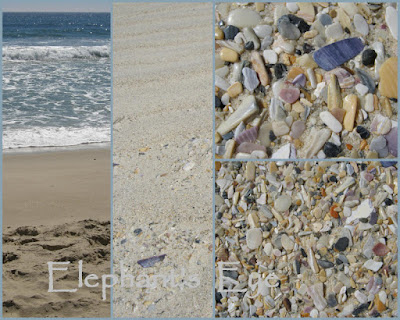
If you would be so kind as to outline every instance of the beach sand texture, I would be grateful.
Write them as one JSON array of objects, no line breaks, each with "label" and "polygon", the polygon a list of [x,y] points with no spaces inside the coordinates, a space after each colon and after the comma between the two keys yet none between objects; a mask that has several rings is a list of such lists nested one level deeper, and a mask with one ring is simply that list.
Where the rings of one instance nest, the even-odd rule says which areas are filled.
[{"label": "beach sand texture", "polygon": [[54,271],[55,289],[76,288],[78,284],[78,261],[83,260],[84,275],[94,273],[100,276],[110,273],[110,149],[90,149],[84,150],[29,153],[5,154],[3,164],[3,316],[10,317],[108,317],[110,313],[110,301],[101,301],[101,288],[85,288],[80,289],[75,293],[48,293],[48,261],[72,261],[68,271]]},{"label": "beach sand texture", "polygon": [[[114,169],[113,199],[114,203],[114,273],[119,274],[122,260],[125,273],[135,276],[142,275],[180,273],[183,267],[186,271],[185,281],[190,274],[199,276],[200,284],[197,288],[163,288],[161,284],[155,289],[128,288],[114,287],[113,305],[114,317],[212,317],[212,183],[212,110],[210,98],[212,91],[212,3],[135,3],[131,4],[115,4],[113,8],[113,116],[114,162],[118,164]],[[149,268],[144,268],[137,264],[138,260],[166,253],[165,259]]]}]

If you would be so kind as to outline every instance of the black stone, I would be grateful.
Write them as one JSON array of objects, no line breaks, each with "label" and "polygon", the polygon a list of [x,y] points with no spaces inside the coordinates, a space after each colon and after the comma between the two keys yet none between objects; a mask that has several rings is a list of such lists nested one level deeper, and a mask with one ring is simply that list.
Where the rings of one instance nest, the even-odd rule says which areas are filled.
[{"label": "black stone", "polygon": [[142,233],[142,229],[140,228],[138,228],[134,230],[134,234],[137,236]]},{"label": "black stone", "polygon": [[356,130],[358,134],[359,134],[362,139],[368,139],[370,136],[370,132],[365,128],[361,126],[357,126]]},{"label": "black stone", "polygon": [[300,268],[301,266],[299,261],[297,260],[295,260],[296,271],[298,275],[299,273],[300,275]]},{"label": "black stone", "polygon": [[333,176],[333,175],[329,177],[329,180],[332,182],[338,183],[336,182],[338,181],[336,177],[337,176]]},{"label": "black stone", "polygon": [[303,256],[303,257],[307,258],[307,255],[304,249],[302,248],[300,249]]},{"label": "black stone", "polygon": [[276,140],[277,137],[276,136],[272,130],[269,132],[269,137],[270,141],[272,141]]},{"label": "black stone", "polygon": [[228,199],[228,196],[226,191],[225,190],[222,194],[222,198],[227,199]]},{"label": "black stone", "polygon": [[336,297],[334,293],[332,293],[328,295],[327,302],[329,307],[335,307],[338,303]]},{"label": "black stone", "polygon": [[364,85],[368,87],[368,92],[371,93],[375,93],[376,89],[376,85],[375,82],[369,74],[369,73],[363,70],[357,68],[356,71],[356,72],[362,83]]},{"label": "black stone", "polygon": [[248,50],[252,50],[254,49],[254,45],[253,41],[249,41],[245,43],[245,49]]},{"label": "black stone", "polygon": [[279,79],[283,78],[284,74],[286,73],[287,69],[286,65],[281,63],[278,63],[274,65],[274,73],[276,78]]},{"label": "black stone", "polygon": [[223,108],[223,105],[220,98],[217,96],[215,96],[215,108]]},{"label": "black stone", "polygon": [[357,317],[361,314],[368,309],[369,305],[368,303],[366,303],[359,305],[352,313],[352,315]]},{"label": "black stone", "polygon": [[344,31],[349,34],[352,32],[348,29],[350,28],[345,27],[344,30]]},{"label": "black stone", "polygon": [[384,200],[384,201],[387,207],[388,206],[389,206],[393,204],[393,201],[391,199],[387,198]]},{"label": "black stone", "polygon": [[225,26],[225,22],[222,20],[220,20],[218,24],[220,28],[224,27]]},{"label": "black stone", "polygon": [[304,43],[303,45],[303,49],[304,53],[309,53],[313,51],[314,49],[314,47],[307,43]]},{"label": "black stone", "polygon": [[234,133],[235,132],[231,131],[229,132],[224,135],[222,135],[223,140],[227,140],[225,141],[229,140],[234,137]]},{"label": "black stone", "polygon": [[297,26],[301,33],[304,33],[310,30],[311,26],[306,23],[305,20],[292,14],[289,14],[288,17],[290,22],[295,25]]},{"label": "black stone", "polygon": [[335,244],[335,249],[337,249],[339,251],[345,251],[347,248],[349,244],[349,239],[347,237],[343,237],[339,239]]},{"label": "black stone", "polygon": [[221,299],[223,298],[222,294],[220,292],[216,292],[215,296],[216,302],[217,303],[221,303]]},{"label": "black stone", "polygon": [[225,270],[224,269],[223,274],[225,277],[229,277],[233,279],[237,279],[239,275],[237,271],[231,270]]},{"label": "black stone", "polygon": [[296,173],[297,174],[301,174],[301,169],[298,167],[293,168],[295,169]]},{"label": "black stone", "polygon": [[365,171],[367,168],[367,164],[363,163],[361,165],[361,171]]},{"label": "black stone", "polygon": [[296,55],[301,55],[302,54],[301,50],[296,49],[298,50],[295,51]]},{"label": "black stone", "polygon": [[225,37],[225,39],[232,40],[234,39],[236,35],[240,32],[239,28],[236,27],[231,25],[229,25],[223,30]]},{"label": "black stone", "polygon": [[333,143],[329,142],[328,142],[324,145],[323,149],[324,153],[325,153],[326,157],[331,158],[336,157],[340,154],[341,150],[341,148]]},{"label": "black stone", "polygon": [[376,57],[377,57],[377,53],[372,49],[367,49],[363,51],[362,56],[362,62],[365,66],[370,67],[374,65]]},{"label": "black stone", "polygon": [[317,262],[322,268],[326,269],[335,267],[334,266],[334,264],[332,262],[324,260],[317,259]]},{"label": "black stone", "polygon": [[217,212],[216,218],[219,219],[221,219],[223,215],[223,213],[221,212]]}]

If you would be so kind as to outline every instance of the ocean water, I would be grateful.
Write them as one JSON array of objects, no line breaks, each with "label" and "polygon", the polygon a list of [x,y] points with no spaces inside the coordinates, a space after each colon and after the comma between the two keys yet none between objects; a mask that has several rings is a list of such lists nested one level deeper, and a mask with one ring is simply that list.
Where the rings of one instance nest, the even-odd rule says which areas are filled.
[{"label": "ocean water", "polygon": [[111,74],[110,67],[110,13],[3,13],[3,149],[35,147],[69,146],[110,141]]}]

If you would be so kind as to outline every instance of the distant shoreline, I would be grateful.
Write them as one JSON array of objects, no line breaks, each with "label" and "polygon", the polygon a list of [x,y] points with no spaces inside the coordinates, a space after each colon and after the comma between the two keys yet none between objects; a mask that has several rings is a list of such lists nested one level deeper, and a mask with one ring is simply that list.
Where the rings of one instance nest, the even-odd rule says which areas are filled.
[{"label": "distant shoreline", "polygon": [[3,154],[11,155],[15,154],[30,153],[40,153],[61,152],[76,151],[96,149],[111,149],[111,142],[103,142],[97,143],[86,143],[77,145],[65,146],[50,146],[44,147],[40,146],[36,147],[31,147],[11,148],[3,149]]}]

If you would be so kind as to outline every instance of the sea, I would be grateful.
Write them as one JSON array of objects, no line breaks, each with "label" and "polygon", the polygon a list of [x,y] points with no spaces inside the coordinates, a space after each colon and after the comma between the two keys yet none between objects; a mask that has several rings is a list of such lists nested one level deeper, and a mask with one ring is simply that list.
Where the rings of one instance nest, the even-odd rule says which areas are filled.
[{"label": "sea", "polygon": [[111,78],[110,13],[18,13],[4,12],[3,17],[3,46],[2,50],[3,72],[3,149],[12,149],[32,147],[59,147],[76,146],[110,142]]}]

